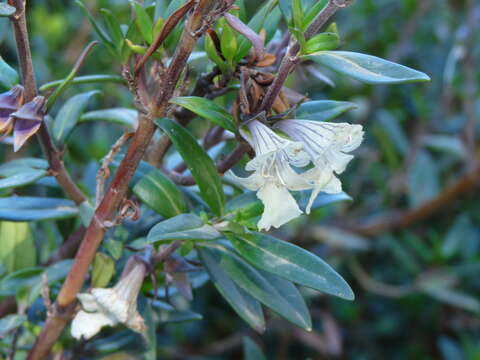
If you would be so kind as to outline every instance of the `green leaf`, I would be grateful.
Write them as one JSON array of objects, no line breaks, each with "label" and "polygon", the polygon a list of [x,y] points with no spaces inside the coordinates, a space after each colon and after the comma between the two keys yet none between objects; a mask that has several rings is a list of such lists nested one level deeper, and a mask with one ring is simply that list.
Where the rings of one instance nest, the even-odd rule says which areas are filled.
[{"label": "green leaf", "polygon": [[135,110],[127,108],[109,108],[111,109],[96,110],[84,113],[80,117],[79,122],[105,121],[123,126],[131,130],[135,130],[137,126],[138,120],[138,112]]},{"label": "green leaf", "polygon": [[52,131],[54,140],[58,143],[61,143],[66,140],[75,126],[87,105],[87,103],[91,97],[101,94],[99,90],[92,91],[76,95],[67,100],[60,110],[55,118]]},{"label": "green leaf", "polygon": [[7,177],[15,174],[26,169],[40,169],[47,170],[49,166],[47,161],[43,159],[25,157],[27,158],[21,158],[12,160],[0,166],[0,176]]},{"label": "green leaf", "polygon": [[207,34],[204,39],[204,49],[206,53],[210,60],[211,60],[219,67],[223,74],[228,72],[228,66],[224,60],[222,59],[217,50],[213,41],[209,35]]},{"label": "green leaf", "polygon": [[197,142],[195,138],[184,128],[171,120],[166,118],[155,120],[155,123],[163,129],[170,138],[187,165],[199,188],[201,196],[207,203],[215,214],[222,215],[225,199],[222,184],[213,161]]},{"label": "green leaf", "polygon": [[177,240],[195,240],[206,241],[219,238],[221,235],[215,228],[207,224],[204,224],[200,218],[192,214],[182,214],[163,221],[154,226],[147,235],[147,241],[150,243],[163,242]]},{"label": "green leaf", "polygon": [[224,247],[219,245],[212,245],[200,244],[203,251],[208,253],[220,268],[221,267],[236,284],[255,298],[276,312],[283,317],[300,327],[306,330],[311,330],[310,324],[305,321],[303,314],[299,313],[297,309],[272,285],[269,282],[262,274],[235,254]]},{"label": "green leaf", "polygon": [[318,0],[306,11],[304,15],[303,24],[304,28],[307,28],[310,24],[316,17],[325,6],[328,0]]},{"label": "green leaf", "polygon": [[147,350],[144,355],[144,360],[157,360],[157,354],[156,323],[154,314],[152,310],[151,302],[146,302],[144,313],[142,315],[145,320],[145,324],[147,329],[145,333],[145,337]]},{"label": "green leaf", "polygon": [[225,58],[230,61],[234,59],[237,49],[237,41],[235,33],[231,27],[224,20],[222,28],[222,32],[220,38],[221,51]]},{"label": "green leaf", "polygon": [[91,282],[93,287],[98,288],[102,288],[107,286],[111,279],[115,271],[115,263],[113,259],[107,255],[103,254],[104,253],[96,252],[94,261],[92,265],[92,278]]},{"label": "green leaf", "polygon": [[340,40],[338,34],[331,32],[324,32],[314,36],[306,41],[305,47],[301,50],[305,54],[309,54],[320,51],[327,50],[332,50],[338,47],[340,43]]},{"label": "green leaf", "polygon": [[[90,75],[74,77],[70,83],[71,85],[76,84],[86,84],[97,83],[110,82],[117,83],[126,84],[126,80],[123,77],[115,75],[108,75],[98,74],[96,75]],[[54,88],[64,83],[65,79],[60,79],[62,80],[57,80],[43,84],[39,89],[40,92],[43,92],[49,89]]]},{"label": "green leaf", "polygon": [[322,51],[306,56],[306,57],[330,69],[353,78],[360,81],[371,84],[389,84],[404,83],[420,81],[430,81],[430,78],[424,73],[393,62],[370,55],[359,53],[344,51]]},{"label": "green leaf", "polygon": [[243,355],[244,355],[243,359],[246,360],[266,360],[266,358],[259,346],[250,338],[246,336],[243,339]]},{"label": "green leaf", "polygon": [[322,121],[329,121],[341,115],[347,111],[356,108],[356,105],[353,103],[341,101],[321,100],[316,101],[312,101],[306,102],[300,105],[296,112],[295,118],[302,119]]},{"label": "green leaf", "polygon": [[16,13],[16,8],[6,3],[0,3],[0,17],[9,17]]},{"label": "green leaf", "polygon": [[60,198],[31,197],[13,196],[12,197],[0,198],[0,220],[21,221],[33,221],[59,219],[74,217],[78,215],[78,209],[72,201]]},{"label": "green leaf", "polygon": [[48,172],[46,170],[36,169],[24,169],[20,172],[18,172],[14,175],[9,176],[0,180],[0,190],[2,190],[10,188],[14,188],[24,186],[33,183],[39,179],[47,175]]},{"label": "green leaf", "polygon": [[218,105],[211,100],[205,98],[192,96],[187,96],[185,97],[177,97],[171,100],[170,102],[181,106],[193,112],[199,116],[207,119],[217,125],[221,127],[234,133],[238,132],[237,131],[234,125],[234,120],[232,115],[222,107]]},{"label": "green leaf", "polygon": [[307,325],[308,329],[312,327],[312,323],[310,314],[307,306],[302,296],[298,290],[293,283],[280,277],[265,271],[259,270],[260,274],[266,279],[269,284],[273,286],[290,305],[295,308],[296,312],[302,317],[303,321]]},{"label": "green leaf", "polygon": [[161,215],[166,218],[169,218],[179,214],[187,212],[188,208],[184,195],[176,185],[166,176],[160,171],[160,170],[156,169],[146,175],[134,186],[133,191],[144,203]]},{"label": "green leaf", "polygon": [[76,0],[75,3],[82,8],[82,9],[87,17],[93,28],[99,37],[102,43],[111,51],[112,55],[117,55],[115,44],[114,44],[109,36],[101,26],[97,23],[95,19],[91,14],[88,9],[82,1],[78,0]]},{"label": "green leaf", "polygon": [[296,29],[299,29],[302,33],[303,35],[303,11],[302,7],[301,0],[291,0],[292,6],[292,13],[293,23]]},{"label": "green leaf", "polygon": [[15,70],[6,63],[0,55],[0,88],[3,88],[2,87],[7,90],[11,88],[19,82],[19,77],[17,71]]},{"label": "green leaf", "polygon": [[[331,194],[324,193],[320,193],[314,201],[311,209],[316,209],[342,201],[350,201],[353,199],[349,195],[344,192],[339,193]],[[294,196],[297,201],[300,208],[305,208],[307,205],[309,200],[310,194],[304,191],[305,192],[299,192],[294,194]]]},{"label": "green leaf", "polygon": [[130,2],[135,11],[136,15],[136,23],[145,41],[150,45],[153,41],[153,24],[152,20],[143,7],[137,1],[131,0]]},{"label": "green leaf", "polygon": [[102,15],[113,43],[117,50],[121,50],[124,42],[124,36],[121,29],[120,25],[117,20],[114,14],[108,9],[103,8],[99,10]]},{"label": "green leaf", "polygon": [[11,272],[36,265],[36,251],[35,244],[29,224],[24,222],[18,222],[0,221],[0,239],[2,239],[2,244],[0,247],[0,262],[8,272]]},{"label": "green leaf", "polygon": [[263,311],[259,302],[241,288],[237,286],[229,276],[218,264],[210,252],[202,247],[197,248],[199,256],[209,275],[212,282],[220,293],[240,317],[245,321],[253,328],[260,333],[265,332],[265,323]]},{"label": "green leaf", "polygon": [[345,281],[332,267],[315,255],[297,246],[270,236],[259,233],[254,234],[233,236],[229,237],[236,250],[246,259],[251,263],[264,270],[275,274],[286,279],[311,288],[349,300],[354,300],[354,294],[350,287]]}]

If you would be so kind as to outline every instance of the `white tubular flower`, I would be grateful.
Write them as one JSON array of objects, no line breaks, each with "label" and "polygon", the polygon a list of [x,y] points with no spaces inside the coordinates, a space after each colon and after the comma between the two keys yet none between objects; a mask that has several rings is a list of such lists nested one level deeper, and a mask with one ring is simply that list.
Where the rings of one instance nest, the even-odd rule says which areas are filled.
[{"label": "white tubular flower", "polygon": [[145,332],[144,320],[137,310],[137,298],[146,272],[146,268],[144,264],[133,259],[134,263],[130,268],[128,262],[125,269],[129,271],[123,274],[119,282],[112,288],[96,288],[92,289],[91,293],[83,293],[77,295],[83,309],[79,311],[73,320],[71,326],[71,333],[74,338],[79,339],[89,339],[100,331],[103,326],[113,326],[121,322],[131,329],[138,332]]},{"label": "white tubular flower", "polygon": [[230,173],[239,184],[253,191],[257,191],[257,197],[264,203],[264,211],[258,224],[258,228],[268,230],[272,226],[277,228],[296,217],[302,213],[293,197],[288,190],[302,190],[311,188],[310,183],[293,170],[290,165],[301,167],[307,165],[310,160],[301,143],[281,137],[261,122],[254,120],[248,124],[249,133],[245,131],[241,131],[242,136],[248,141],[255,151],[256,157],[246,164],[246,170],[255,172],[247,178],[236,177],[231,171]]},{"label": "white tubular flower", "polygon": [[302,175],[313,183],[313,190],[306,209],[306,214],[310,213],[313,202],[321,191],[328,193],[338,193],[342,191],[342,186],[340,181],[335,175],[343,172],[349,162],[353,159],[353,155],[346,154],[357,148],[362,142],[364,133],[361,125],[354,125],[346,123],[336,123],[322,122],[307,120],[284,120],[276,123],[274,126],[280,129],[293,139],[302,143],[312,162],[316,166]]}]

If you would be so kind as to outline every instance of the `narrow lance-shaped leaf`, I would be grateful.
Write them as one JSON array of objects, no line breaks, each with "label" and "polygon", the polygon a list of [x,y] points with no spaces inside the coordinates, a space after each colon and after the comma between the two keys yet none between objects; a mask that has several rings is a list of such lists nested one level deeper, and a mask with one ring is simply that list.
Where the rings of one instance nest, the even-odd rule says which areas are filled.
[{"label": "narrow lance-shaped leaf", "polygon": [[150,243],[178,240],[198,240],[202,241],[215,239],[220,237],[221,235],[213,226],[206,224],[197,216],[193,214],[181,214],[171,218],[160,222],[151,229],[147,236],[147,241]]},{"label": "narrow lance-shaped leaf", "polygon": [[79,120],[81,115],[86,107],[89,100],[94,96],[100,94],[100,92],[96,90],[76,95],[69,99],[67,101],[58,112],[53,125],[53,134],[54,140],[58,143],[60,143],[67,139],[76,124]]},{"label": "narrow lance-shaped leaf", "polygon": [[243,257],[256,266],[266,271],[271,272],[286,279],[305,286],[349,300],[354,300],[354,294],[350,287],[338,273],[324,261],[315,255],[297,246],[270,236],[259,233],[254,234],[230,236],[229,238],[237,250]]},{"label": "narrow lance-shaped leaf", "polygon": [[155,169],[142,178],[133,188],[133,192],[147,205],[161,215],[167,218],[183,213],[187,211],[187,205],[183,194],[177,186],[166,176],[159,170]]},{"label": "narrow lance-shaped leaf", "polygon": [[111,109],[96,110],[87,112],[80,116],[79,122],[87,122],[104,121],[123,126],[133,131],[137,128],[138,120],[138,112],[135,110],[127,108],[109,108]]},{"label": "narrow lance-shaped leaf", "polygon": [[322,100],[312,101],[306,102],[300,105],[296,111],[295,118],[311,120],[325,121],[329,121],[341,115],[347,111],[356,108],[356,104],[342,101]]},{"label": "narrow lance-shaped leaf", "polygon": [[431,79],[424,73],[393,62],[370,55],[359,53],[344,51],[322,51],[305,56],[324,66],[342,74],[346,75],[363,82],[371,84],[387,84],[404,83],[420,81],[428,81]]},{"label": "narrow lance-shaped leaf", "polygon": [[225,199],[222,184],[213,161],[197,142],[195,138],[184,128],[171,120],[166,118],[155,120],[155,123],[163,129],[170,138],[187,165],[199,188],[201,196],[207,203],[215,214],[222,215]]},{"label": "narrow lance-shaped leaf", "polygon": [[260,303],[250,295],[234,283],[232,279],[228,276],[218,264],[213,256],[209,252],[204,250],[202,247],[198,247],[198,253],[203,264],[207,270],[213,283],[219,292],[232,307],[236,311],[238,315],[257,331],[263,333],[265,329],[265,322],[263,312]]},{"label": "narrow lance-shaped leaf", "polygon": [[276,312],[280,315],[298,326],[308,330],[312,328],[301,312],[294,306],[258,271],[235,254],[224,247],[219,245],[207,245],[203,242],[201,245],[204,251],[208,252],[216,263],[221,267],[236,284],[255,298]]},{"label": "narrow lance-shaped leaf", "polygon": [[11,196],[13,197],[0,198],[0,220],[21,221],[34,221],[67,218],[77,216],[78,210],[73,202],[69,200],[57,198],[29,197]]},{"label": "narrow lance-shaped leaf", "polygon": [[177,97],[171,100],[170,102],[181,106],[193,112],[199,116],[207,119],[215,124],[224,128],[225,129],[235,133],[236,129],[232,122],[234,122],[233,117],[230,113],[220,106],[211,100],[205,98],[192,96],[187,96],[185,97]]}]

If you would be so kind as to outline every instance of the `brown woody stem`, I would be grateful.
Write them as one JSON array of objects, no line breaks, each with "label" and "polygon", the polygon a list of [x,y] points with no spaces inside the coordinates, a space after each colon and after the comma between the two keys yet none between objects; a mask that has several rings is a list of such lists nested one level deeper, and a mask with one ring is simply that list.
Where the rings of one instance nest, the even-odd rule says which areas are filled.
[{"label": "brown woody stem", "polygon": [[[25,13],[24,0],[9,0],[9,4],[13,6],[17,9],[16,15],[11,17],[14,31],[23,83],[25,90],[25,98],[26,102],[31,101],[37,94],[37,90],[28,35]],[[61,152],[55,147],[45,124],[43,122],[37,134],[37,137],[47,158],[50,167],[59,184],[65,192],[69,198],[73,200],[76,204],[80,204],[86,201],[86,198],[76,185],[71,178],[64,165]]]}]

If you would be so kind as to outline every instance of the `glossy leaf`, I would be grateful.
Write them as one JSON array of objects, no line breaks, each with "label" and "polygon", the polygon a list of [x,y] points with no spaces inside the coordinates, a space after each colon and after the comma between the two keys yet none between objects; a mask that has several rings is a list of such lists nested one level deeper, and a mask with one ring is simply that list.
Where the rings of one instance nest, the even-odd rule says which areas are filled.
[{"label": "glossy leaf", "polygon": [[320,258],[304,249],[292,244],[261,233],[255,233],[256,234],[230,236],[230,240],[240,254],[251,263],[262,269],[299,284],[330,294],[340,297],[347,300],[354,300],[354,294],[350,287],[340,275],[329,265]]},{"label": "glossy leaf", "polygon": [[341,115],[347,111],[356,108],[355,104],[350,102],[327,100],[318,100],[316,101],[309,101],[304,103],[300,105],[296,111],[295,118],[302,119],[322,121],[329,121]]},{"label": "glossy leaf", "polygon": [[230,113],[220,106],[211,100],[204,98],[192,96],[185,97],[177,97],[171,100],[172,103],[179,105],[193,112],[199,116],[204,118],[225,129],[235,133],[237,131],[234,125],[233,126],[234,121],[233,117]]},{"label": "glossy leaf", "polygon": [[170,138],[187,165],[198,185],[202,197],[207,203],[215,214],[222,215],[225,200],[222,185],[220,179],[213,161],[197,142],[195,138],[183,127],[169,119],[164,118],[155,120],[156,124],[164,130]]},{"label": "glossy leaf", "polygon": [[117,20],[114,14],[108,9],[103,8],[99,10],[102,15],[108,30],[110,36],[117,50],[120,50],[123,45],[124,41],[124,36],[121,30],[120,25]]},{"label": "glossy leaf", "polygon": [[94,96],[101,93],[98,91],[92,91],[76,95],[67,100],[63,106],[62,106],[54,120],[52,133],[54,140],[58,143],[63,142],[69,135],[79,120],[80,117],[86,107],[89,100]]},{"label": "glossy leaf", "polygon": [[312,328],[312,322],[310,314],[307,306],[304,299],[298,290],[292,282],[273,274],[266,271],[259,270],[260,274],[280,293],[282,297],[286,299],[292,307],[294,307],[296,311],[302,318],[304,323],[307,324],[308,328]]},{"label": "glossy leaf", "polygon": [[305,47],[301,50],[305,54],[309,54],[320,51],[328,50],[332,50],[338,47],[340,43],[340,38],[339,40],[338,34],[331,32],[325,32],[318,34],[306,41]]},{"label": "glossy leaf", "polygon": [[135,11],[136,17],[136,23],[144,39],[147,43],[151,44],[153,40],[153,24],[152,20],[145,10],[141,4],[136,1],[130,1],[131,4]]},{"label": "glossy leaf", "polygon": [[78,215],[78,209],[72,201],[60,198],[31,197],[13,196],[12,197],[0,198],[0,220],[21,221],[33,221],[57,219],[70,218]]},{"label": "glossy leaf", "polygon": [[259,302],[241,288],[237,286],[233,280],[228,275],[218,264],[210,252],[202,247],[198,247],[198,254],[209,275],[212,282],[220,293],[240,317],[248,323],[253,328],[262,334],[265,330],[265,322],[263,312]]},{"label": "glossy leaf", "polygon": [[143,177],[133,188],[133,192],[147,205],[165,218],[169,218],[179,214],[187,212],[187,205],[185,197],[178,187],[166,176],[159,170],[155,169]]},{"label": "glossy leaf", "polygon": [[18,172],[14,175],[9,176],[0,180],[0,190],[2,190],[10,188],[14,188],[24,186],[33,183],[43,177],[47,175],[48,172],[46,170],[36,169],[23,169],[22,171]]},{"label": "glossy leaf", "polygon": [[182,214],[163,221],[154,226],[147,235],[147,242],[152,243],[176,240],[204,240],[202,241],[212,240],[220,237],[221,235],[215,228],[207,224],[204,224],[200,218],[192,214]]},{"label": "glossy leaf", "polygon": [[[110,82],[124,84],[127,82],[123,77],[115,75],[110,75],[98,74],[96,75],[88,75],[75,77],[71,80],[70,85],[77,84],[84,84],[99,83]],[[43,84],[39,89],[40,92],[43,92],[49,89],[54,88],[62,84],[66,80],[64,79],[60,80],[57,80]]]},{"label": "glossy leaf", "polygon": [[24,158],[15,159],[1,165],[0,168],[0,176],[7,177],[15,174],[22,170],[29,169],[41,169],[46,170],[49,166],[47,161],[43,159],[26,157]]},{"label": "glossy leaf", "polygon": [[110,50],[113,55],[116,55],[116,50],[115,45],[108,34],[105,31],[97,22],[83,2],[80,0],[76,0],[75,2],[77,5],[81,7],[88,19],[94,30],[104,45]]},{"label": "glossy leaf", "polygon": [[9,90],[11,88],[19,82],[19,76],[16,70],[15,70],[6,63],[0,55],[0,90],[2,87],[6,90]]},{"label": "glossy leaf", "polygon": [[138,115],[137,111],[132,109],[126,108],[109,108],[111,109],[96,110],[84,113],[80,117],[79,122],[87,122],[104,121],[123,126],[127,128],[132,131],[136,129],[138,121]]},{"label": "glossy leaf", "polygon": [[303,21],[303,25],[305,29],[316,17],[324,7],[327,3],[328,0],[317,0],[319,1],[315,1],[315,3],[310,8],[306,9]]},{"label": "glossy leaf", "polygon": [[346,75],[363,82],[371,84],[387,84],[404,83],[422,81],[428,81],[431,79],[424,73],[399,64],[370,55],[359,53],[344,51],[322,51],[306,56],[323,66],[340,73]]},{"label": "glossy leaf", "polygon": [[219,245],[211,245],[201,244],[203,251],[208,253],[211,257],[236,284],[255,298],[276,312],[280,315],[298,326],[307,330],[311,329],[310,325],[304,319],[303,314],[299,313],[295,307],[272,285],[268,281],[261,273],[232,252]]}]

